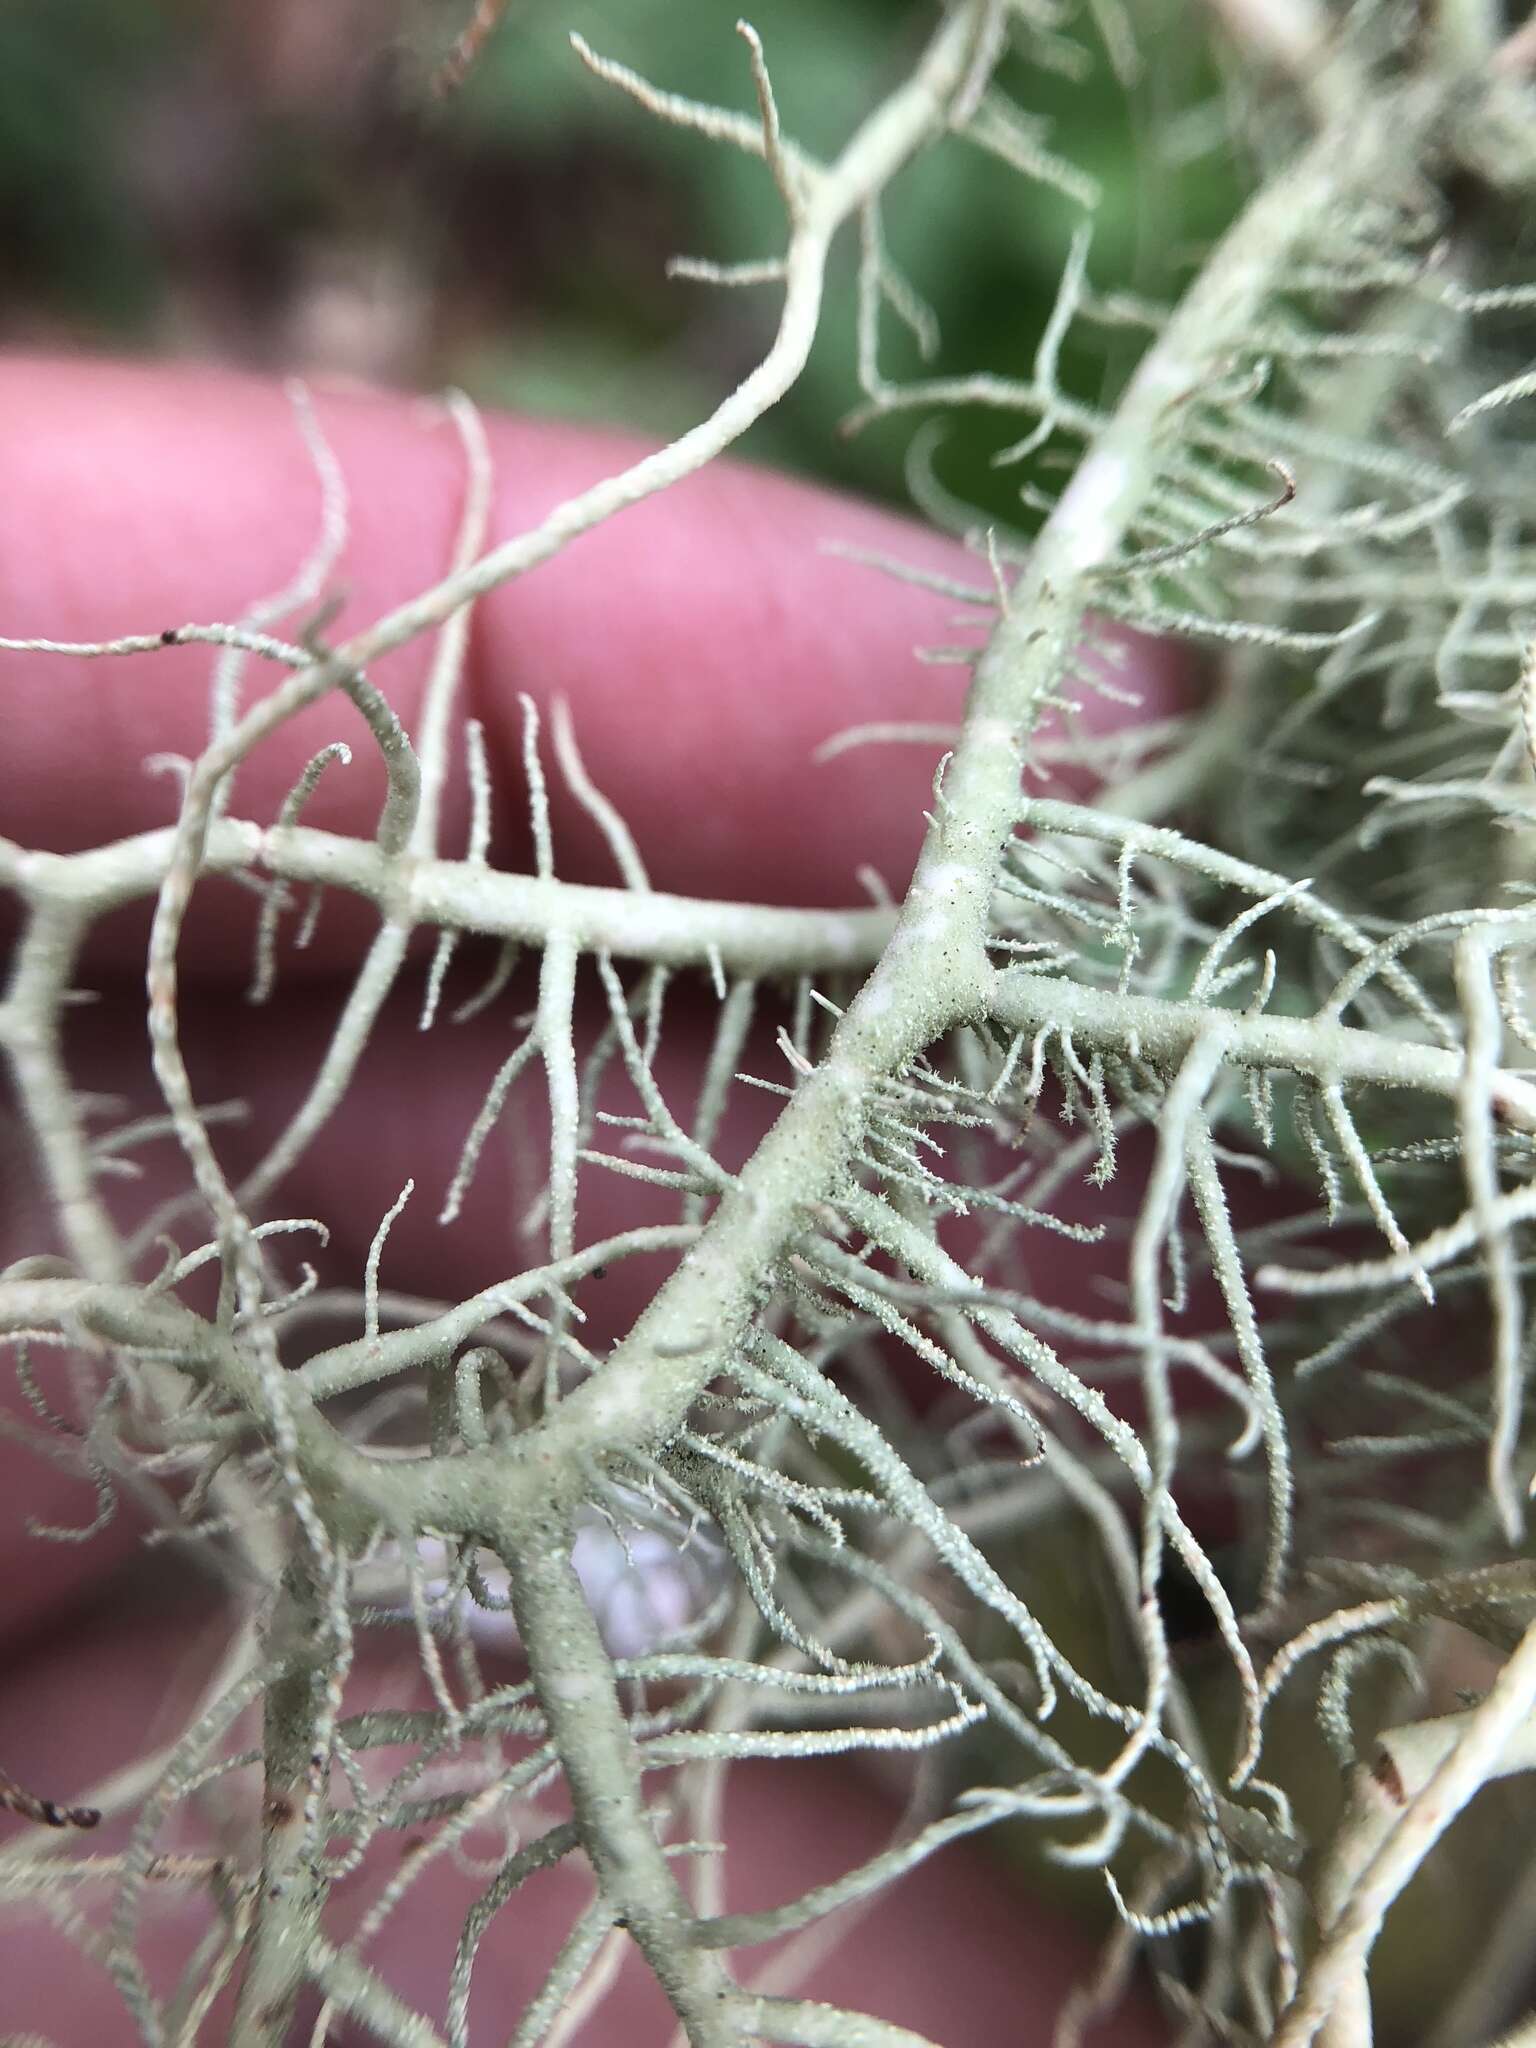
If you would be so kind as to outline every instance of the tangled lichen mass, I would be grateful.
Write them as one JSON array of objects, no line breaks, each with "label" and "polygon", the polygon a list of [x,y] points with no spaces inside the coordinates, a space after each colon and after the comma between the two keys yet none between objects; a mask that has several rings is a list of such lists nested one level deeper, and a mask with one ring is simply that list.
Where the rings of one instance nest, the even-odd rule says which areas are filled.
[{"label": "tangled lichen mass", "polygon": [[[1064,1865],[1099,1870],[1115,1917],[1104,1969],[1059,2022],[1078,2041],[1145,1957],[1178,2040],[1368,2043],[1370,1957],[1387,1910],[1477,1790],[1536,1762],[1536,1570],[1528,1563],[1535,913],[1527,877],[1536,749],[1528,373],[1510,358],[1536,296],[1511,227],[1536,186],[1529,56],[1480,9],[1225,3],[1232,53],[1286,97],[1248,203],[1171,308],[1106,304],[1080,233],[1030,376],[886,376],[881,329],[929,322],[881,231],[914,158],[974,142],[1091,210],[1092,182],[1053,155],[1005,80],[1122,33],[1043,0],[954,0],[911,67],[826,162],[792,142],[797,84],[743,25],[743,112],[696,105],[573,42],[597,80],[710,147],[760,156],[783,202],[784,246],[678,265],[689,279],[777,288],[779,323],[761,363],[694,428],[510,536],[491,531],[491,452],[472,406],[450,402],[466,483],[443,580],[335,645],[322,608],[346,563],[349,483],[307,394],[293,401],[316,481],[318,540],[293,583],[231,623],[134,621],[110,644],[7,638],[5,649],[124,662],[166,641],[212,649],[210,739],[178,777],[172,827],[63,856],[0,841],[0,878],[21,908],[0,1039],[54,1221],[0,1281],[0,1320],[38,1444],[95,1483],[101,1524],[124,1487],[228,1564],[228,1641],[197,1715],[136,1774],[68,1790],[121,1829],[108,1855],[68,1828],[0,1849],[0,1901],[79,1896],[137,2039],[190,2044],[226,1984],[232,2041],[276,2045],[317,1993],[316,2044],[335,2022],[395,2045],[564,2039],[633,1943],[690,2043],[914,2043],[909,2029],[758,1985],[752,1948],[868,1901],[947,1843],[1025,1822]],[[660,892],[566,705],[522,698],[522,791],[501,780],[462,690],[475,601],[723,454],[796,381],[816,337],[830,249],[859,232],[859,423],[979,409],[1072,457],[1027,544],[977,530],[973,584],[902,566],[982,625],[959,727],[862,727],[845,744],[927,744],[937,764],[922,851],[901,903],[798,910]],[[303,1098],[238,1177],[188,1066],[188,907],[233,878],[256,892],[251,998],[260,1002],[345,895],[375,926]],[[328,1143],[386,1005],[404,995],[431,1041],[499,1005],[508,1045],[444,1179],[380,1188],[363,1266],[338,1272],[326,1217],[284,1213],[288,1176]],[[946,1791],[866,1863],[771,1909],[729,1912],[718,1857],[725,1775],[739,1760],[954,1749]],[[542,1185],[520,1228],[530,1261],[458,1302],[391,1293],[389,1235],[413,1202],[456,1228],[509,1115],[537,1101]],[[64,1023],[97,922],[132,902],[154,907],[144,971],[157,1116],[102,1134],[67,1060]],[[425,1871],[502,1817],[505,1851],[462,1923],[441,2011],[410,2008],[380,1960]],[[524,2013],[476,2007],[476,1962],[541,1869],[584,1858],[595,1890]],[[1124,628],[1215,649],[1213,694],[1190,714],[1133,724]],[[1120,392],[1089,405],[1057,383],[1067,329],[1106,317],[1148,329]],[[337,721],[274,817],[242,809],[240,768],[317,703]],[[151,1880],[207,1897],[207,1940],[169,1992],[140,1956]],[[306,806],[370,748],[386,790],[371,838],[307,824]],[[103,1189],[111,1164],[170,1141],[187,1185],[129,1225]],[[612,885],[564,880],[550,814],[555,778],[610,856]],[[1451,1629],[1482,1645],[1479,1696],[1431,1716],[1417,1700]],[[660,1061],[677,988],[707,989],[711,1029],[680,1094]],[[371,1704],[358,1660],[383,1631],[415,1643],[414,1704]],[[1046,1564],[1063,1538],[1093,1546],[1095,1616],[1064,1627]],[[434,652],[410,731],[371,674],[386,654],[428,635]],[[588,1315],[598,1283],[633,1260],[655,1291],[612,1342]],[[223,1785],[246,1807],[237,1851],[193,1853],[200,1805]],[[533,872],[490,864],[494,809],[526,803]],[[1316,1703],[1311,1762],[1270,1738],[1278,1700]],[[1318,1840],[1314,1778],[1330,1749],[1355,1789]],[[356,1871],[375,1887],[343,1936],[329,1908]],[[445,844],[445,793],[467,779],[468,848]],[[633,1212],[594,1231],[592,1189],[614,1179]],[[66,1809],[0,1778],[5,1804],[48,1821]],[[499,10],[479,9],[454,61],[470,64]],[[1116,735],[1079,714],[1094,695],[1120,706]],[[379,1877],[381,1842],[415,1847]]]}]

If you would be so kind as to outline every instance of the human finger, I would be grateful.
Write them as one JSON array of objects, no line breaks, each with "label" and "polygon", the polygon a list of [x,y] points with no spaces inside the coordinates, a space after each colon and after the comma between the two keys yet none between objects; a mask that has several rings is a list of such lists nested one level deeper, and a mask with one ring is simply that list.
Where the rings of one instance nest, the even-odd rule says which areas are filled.
[{"label": "human finger", "polygon": [[[954,603],[826,550],[824,543],[895,557],[922,571],[987,581],[958,547],[884,511],[768,473],[724,461],[595,527],[533,573],[496,589],[477,607],[462,708],[483,720],[505,827],[521,813],[521,696],[568,699],[589,771],[629,818],[658,888],[818,905],[858,900],[857,868],[869,863],[900,887],[919,841],[933,751],[867,746],[814,766],[815,750],[848,726],[954,720],[964,692],[960,669],[919,663],[914,648],[951,637]],[[319,528],[319,484],[287,399],[277,383],[211,370],[14,358],[0,363],[0,614],[9,633],[87,642],[243,616],[255,598],[289,583]],[[142,774],[146,755],[197,755],[207,738],[208,648],[167,646],[123,661],[75,662],[35,653],[4,656],[0,735],[9,764],[0,828],[19,844],[65,851],[164,825],[174,817],[174,786]],[[342,602],[325,630],[336,641],[435,584],[447,567],[466,489],[463,455],[442,412],[377,392],[325,387],[311,403],[346,487],[350,533],[331,582]],[[485,423],[495,482],[489,536],[504,540],[642,454],[634,438],[498,416]],[[319,745],[361,731],[334,703],[319,703],[272,736],[241,769],[240,811],[267,821]],[[361,748],[351,770],[325,775],[306,808],[306,822],[347,833],[372,830],[382,785],[379,765]],[[613,879],[592,829],[558,782],[552,792],[563,870],[572,880]],[[421,637],[379,660],[373,678],[412,731],[432,656]],[[1159,703],[1175,686],[1169,661],[1142,645],[1133,678]],[[468,795],[456,775],[443,821],[446,850],[462,846]]]}]

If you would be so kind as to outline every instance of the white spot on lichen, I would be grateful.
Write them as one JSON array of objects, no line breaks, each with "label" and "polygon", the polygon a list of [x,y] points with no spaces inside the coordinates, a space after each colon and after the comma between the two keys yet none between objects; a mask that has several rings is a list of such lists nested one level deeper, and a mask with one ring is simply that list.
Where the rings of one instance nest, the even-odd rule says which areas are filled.
[{"label": "white spot on lichen", "polygon": [[918,876],[914,883],[912,892],[913,896],[948,896],[958,887],[971,879],[971,870],[959,863],[941,861]]},{"label": "white spot on lichen", "polygon": [[1100,565],[1111,557],[1120,540],[1122,522],[1120,506],[1132,474],[1124,456],[1107,452],[1095,455],[1082,465],[1058,508],[1058,517],[1065,531],[1066,550],[1072,569],[1080,572]]},{"label": "white spot on lichen", "polygon": [[721,1569],[721,1552],[701,1530],[624,1523],[618,1528],[595,1515],[579,1530],[571,1556],[611,1655],[642,1656],[677,1634],[702,1611],[718,1587]]},{"label": "white spot on lichen", "polygon": [[[591,1509],[580,1515],[571,1560],[590,1602],[607,1650],[615,1656],[643,1655],[682,1630],[716,1595],[722,1574],[722,1552],[706,1525],[690,1529],[680,1522],[657,1525],[636,1495],[636,1513],[648,1519],[611,1521]],[[482,1550],[476,1554],[480,1581],[497,1606],[488,1610],[463,1593],[459,1609],[473,1642],[484,1652],[511,1654],[520,1642],[511,1613],[498,1604],[510,1597],[509,1575],[495,1554]],[[404,1621],[412,1615],[404,1565],[398,1547],[388,1546],[359,1569],[353,1596]],[[437,1538],[422,1538],[415,1546],[425,1597],[435,1607],[448,1591],[445,1547]],[[564,1700],[588,1698],[592,1686],[584,1673],[554,1679],[552,1689]]]}]

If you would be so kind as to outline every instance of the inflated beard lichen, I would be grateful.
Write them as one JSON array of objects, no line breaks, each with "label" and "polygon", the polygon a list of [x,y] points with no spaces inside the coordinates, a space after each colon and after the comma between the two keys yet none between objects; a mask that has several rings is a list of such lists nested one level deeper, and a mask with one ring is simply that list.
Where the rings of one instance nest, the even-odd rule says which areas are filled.
[{"label": "inflated beard lichen", "polygon": [[[1061,2042],[1154,1990],[1174,2039],[1354,2048],[1371,2037],[1367,1969],[1384,1914],[1476,1791],[1536,1763],[1536,1572],[1526,1554],[1531,1441],[1536,673],[1529,207],[1536,187],[1531,37],[1474,0],[1415,5],[1214,4],[1237,97],[1263,89],[1252,197],[1171,306],[1096,296],[1089,228],[1076,237],[1032,372],[895,379],[880,370],[882,323],[931,321],[887,251],[880,212],[914,158],[977,144],[1089,211],[1094,190],[1006,92],[1021,67],[1136,60],[1134,9],[954,0],[903,78],[872,50],[868,116],[825,160],[789,139],[800,89],[743,24],[742,111],[697,105],[574,42],[576,59],[647,115],[764,161],[782,203],[783,243],[676,265],[691,281],[777,290],[779,322],[761,363],[692,429],[511,536],[490,531],[490,454],[473,408],[453,401],[467,488],[443,581],[334,647],[311,621],[346,567],[348,486],[315,406],[295,395],[321,503],[320,542],[291,587],[229,625],[130,620],[113,644],[2,643],[71,660],[210,645],[212,728],[164,831],[63,858],[0,843],[0,876],[22,912],[0,1035],[53,1220],[0,1282],[0,1318],[42,1448],[222,1554],[230,1579],[224,1655],[190,1726],[70,1813],[0,1778],[0,1799],[31,1819],[118,1827],[109,1855],[66,1829],[0,1849],[0,1901],[67,1912],[116,1979],[126,2040],[192,2042],[227,1982],[227,2039],[275,2048],[316,1995],[314,2030],[405,2045],[567,2039],[633,1943],[694,2048],[767,2040],[895,2048],[914,2032],[758,1984],[754,1945],[822,1924],[957,1838],[1025,1825],[1065,1867],[1103,1874],[1105,1967],[1059,2019]],[[907,412],[999,415],[1008,455],[1071,448],[1059,496],[1025,487],[1020,539],[978,526],[974,585],[911,570],[984,622],[959,729],[863,727],[842,743],[927,743],[937,758],[925,844],[902,903],[805,911],[655,892],[639,845],[585,767],[570,711],[523,699],[523,792],[498,787],[459,696],[474,601],[729,449],[798,379],[817,333],[830,250],[843,229],[860,234],[857,426]],[[199,888],[233,875],[257,890],[253,1000],[270,993],[306,892],[371,905],[375,931],[306,1095],[236,1180],[185,1061],[187,909]],[[387,1002],[403,990],[438,1037],[499,1003],[510,1046],[446,1180],[381,1190],[361,1271],[326,1261],[327,1218],[285,1214],[285,1177],[323,1146]],[[942,1786],[868,1863],[771,1910],[729,1912],[718,1859],[725,1773],[741,1759],[954,1749]],[[528,1265],[462,1302],[390,1295],[388,1234],[412,1199],[454,1229],[502,1120],[536,1101],[546,1166]],[[92,925],[133,901],[152,903],[146,1014],[160,1122],[102,1137],[67,1066],[61,1022]],[[445,1960],[446,2004],[418,2012],[389,1983],[388,1933],[420,1874],[500,1815],[505,1847]],[[525,2013],[475,2005],[476,1954],[516,1918],[522,1880],[582,1857],[596,1890]],[[1459,1961],[1428,2042],[1484,2042],[1531,1989],[1495,1963],[1532,1910],[1523,1849],[1488,1884],[1489,1949]],[[1204,646],[1210,697],[1106,740],[1073,707],[1124,693],[1118,627]],[[337,722],[276,817],[246,817],[235,772],[292,718],[324,702]],[[1090,405],[1058,381],[1063,336],[1087,319],[1146,337],[1123,386]],[[152,1880],[206,1900],[205,1942],[169,1995],[141,1954]],[[103,1159],[170,1136],[186,1188],[128,1226],[102,1193]],[[388,786],[371,840],[308,826],[304,807],[367,746]],[[683,1097],[657,1079],[671,981],[709,987],[716,1022]],[[546,773],[555,773],[610,851],[614,887],[561,878]],[[625,1335],[589,1344],[582,1301],[626,1260],[661,1278]],[[383,655],[435,635],[430,683],[410,732],[368,676]],[[379,1706],[354,1666],[389,1629],[415,1640],[416,1703]],[[527,801],[534,873],[490,865],[492,806]],[[637,1183],[635,1221],[599,1237],[584,1220],[599,1173]],[[742,1086],[768,1102],[766,1135],[737,1161],[720,1132]],[[443,795],[455,773],[470,787],[468,851],[443,846]],[[454,947],[500,942],[490,981],[460,994]],[[332,1896],[356,1872],[374,1883],[367,1913],[337,1931]],[[501,10],[479,8],[444,78],[469,68]],[[522,1660],[516,1683],[487,1681],[489,1644]]]}]

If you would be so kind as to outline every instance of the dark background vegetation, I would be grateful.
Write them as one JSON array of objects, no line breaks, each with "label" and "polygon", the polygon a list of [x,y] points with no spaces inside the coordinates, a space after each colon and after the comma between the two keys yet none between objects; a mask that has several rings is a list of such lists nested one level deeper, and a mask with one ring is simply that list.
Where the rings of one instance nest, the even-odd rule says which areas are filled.
[{"label": "dark background vegetation", "polygon": [[[0,11],[0,343],[220,359],[251,367],[338,372],[418,390],[456,383],[482,402],[672,434],[695,419],[757,360],[772,325],[776,288],[726,291],[665,278],[674,251],[732,261],[781,251],[784,225],[764,166],[658,124],[586,73],[567,46],[568,29],[671,89],[748,110],[754,103],[734,0],[513,0],[460,91],[438,95],[433,78],[472,11],[472,0],[9,0]],[[1090,264],[1094,286],[1167,297],[1234,209],[1242,181],[1201,8],[1180,0],[1103,0],[1078,23],[1092,69],[1015,69],[1004,83],[1048,128],[1049,145],[1101,183]],[[893,254],[942,319],[941,371],[1028,372],[1077,215],[1070,201],[955,140],[898,181],[885,223]],[[832,150],[881,89],[899,80],[932,25],[930,0],[761,0],[752,16],[764,39],[788,131],[812,150]],[[747,442],[752,457],[897,498],[916,414],[840,439],[835,429],[855,398],[851,235],[840,252],[822,337],[800,388]],[[1051,448],[1027,471],[994,472],[988,458],[1019,433],[1018,422],[975,414],[954,422],[932,459],[943,488],[1028,531],[1019,479],[1051,488]],[[1062,375],[1075,394],[1094,399],[1126,372],[1140,335],[1089,327],[1068,345]],[[1131,22],[1141,54],[1133,75],[1116,78],[1098,31]],[[883,364],[897,375],[917,366],[908,338],[890,321]]]}]

